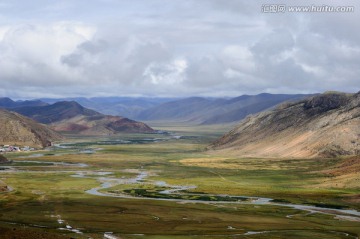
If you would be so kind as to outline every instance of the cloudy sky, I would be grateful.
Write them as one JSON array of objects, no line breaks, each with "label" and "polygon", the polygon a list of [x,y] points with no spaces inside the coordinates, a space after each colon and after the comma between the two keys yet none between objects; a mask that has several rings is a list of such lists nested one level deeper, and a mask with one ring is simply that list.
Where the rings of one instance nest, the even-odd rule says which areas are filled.
[{"label": "cloudy sky", "polygon": [[275,0],[93,0],[61,0],[57,1],[39,0],[0,0],[0,96],[21,98],[87,96],[174,96],[178,97],[199,95],[204,96],[233,96],[265,92],[274,93],[310,93],[331,90],[355,92],[360,90],[360,1],[302,0],[280,1],[288,6],[308,5],[354,6],[355,12],[339,13],[298,13],[286,11],[282,13],[262,13],[263,4],[278,4]]}]

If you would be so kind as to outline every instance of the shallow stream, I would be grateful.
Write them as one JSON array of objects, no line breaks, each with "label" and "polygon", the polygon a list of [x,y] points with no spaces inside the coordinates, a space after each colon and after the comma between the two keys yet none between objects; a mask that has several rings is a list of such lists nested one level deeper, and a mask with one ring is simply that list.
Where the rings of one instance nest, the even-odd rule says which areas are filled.
[{"label": "shallow stream", "polygon": [[[339,209],[306,205],[273,202],[272,198],[240,196],[228,195],[209,195],[211,196],[215,196],[235,198],[244,198],[248,200],[226,201],[215,201],[195,200],[162,198],[133,196],[128,194],[102,192],[98,192],[104,189],[108,189],[115,186],[125,184],[136,184],[143,183],[144,179],[148,177],[149,173],[146,171],[139,171],[138,175],[133,178],[129,178],[99,177],[98,181],[102,184],[99,186],[86,191],[86,193],[99,196],[122,198],[147,199],[150,200],[172,201],[193,203],[224,204],[235,203],[259,205],[272,205],[291,208],[312,213],[320,213],[334,216],[338,219],[353,221],[360,221],[360,212],[355,210],[343,209]],[[177,185],[175,186],[169,185],[165,182],[161,181],[150,181],[146,182],[158,186],[166,187],[170,188],[159,192],[161,194],[165,194],[169,195],[181,192],[181,195],[197,195],[192,193],[190,194],[183,191],[193,189],[197,187],[192,185],[188,186]],[[90,176],[79,173],[74,175],[74,177],[87,177]],[[102,175],[111,175],[111,172],[102,172]],[[289,215],[290,218],[292,215]]]}]

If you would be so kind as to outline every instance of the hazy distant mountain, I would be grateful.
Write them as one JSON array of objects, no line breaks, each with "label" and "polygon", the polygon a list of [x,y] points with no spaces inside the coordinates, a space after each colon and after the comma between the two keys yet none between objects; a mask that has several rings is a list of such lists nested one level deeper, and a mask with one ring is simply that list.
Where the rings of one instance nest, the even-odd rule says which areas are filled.
[{"label": "hazy distant mountain", "polygon": [[[216,98],[194,97],[180,99],[168,98],[158,98],[140,97],[136,98],[128,97],[103,97],[85,98],[81,97],[75,98],[63,98],[69,101],[76,102],[85,107],[85,112],[79,112],[75,105],[72,107],[63,104],[57,105],[56,102],[64,102],[64,99],[54,99],[44,98],[39,100],[25,101],[13,101],[8,98],[0,98],[0,108],[8,108],[26,115],[30,116],[36,120],[48,124],[52,122],[73,117],[80,113],[87,116],[92,116],[98,114],[115,115],[129,117],[137,120],[154,121],[188,122],[194,124],[220,124],[237,122],[249,115],[271,108],[284,101],[301,99],[310,95],[272,94],[263,93],[258,95],[245,95],[233,98]],[[30,109],[28,106],[35,106]]]},{"label": "hazy distant mountain", "polygon": [[14,101],[11,99],[6,97],[2,97],[1,99],[0,97],[0,108],[4,108],[7,109],[19,107],[28,106],[44,106],[48,104],[44,102],[39,100],[34,100],[18,101]]},{"label": "hazy distant mountain", "polygon": [[300,99],[310,95],[297,95],[275,94],[268,94],[265,93],[257,95],[245,95],[230,99],[193,97],[169,102],[147,109],[140,113],[136,118],[142,120],[157,121],[177,121],[190,122],[204,124],[217,124],[234,122],[239,121],[247,116],[247,115],[259,112],[263,110],[268,109],[282,102],[290,100]]},{"label": "hazy distant mountain", "polygon": [[212,124],[234,122],[239,121],[243,119],[248,115],[252,114],[257,113],[266,109],[272,108],[282,102],[286,101],[300,99],[310,95],[299,95],[275,94],[271,94],[263,93],[258,95],[245,95],[231,99],[227,101],[221,106],[224,112],[213,116],[204,121],[203,124]]},{"label": "hazy distant mountain", "polygon": [[17,145],[25,146],[25,145],[39,148],[43,147],[48,146],[50,142],[55,141],[62,139],[62,136],[52,130],[46,126],[38,123],[32,120],[17,113],[11,112],[0,108],[0,144]]},{"label": "hazy distant mountain", "polygon": [[80,97],[76,98],[70,98],[54,99],[44,98],[39,100],[52,104],[61,101],[75,101],[87,108],[95,110],[98,112],[109,115],[115,115],[122,116],[130,118],[136,118],[137,115],[144,110],[158,105],[169,101],[174,99],[170,98],[161,98],[139,97],[101,97],[87,98]]},{"label": "hazy distant mountain", "polygon": [[[202,121],[204,117],[208,117],[209,115],[207,112],[206,115],[198,113],[203,112],[206,110],[209,111],[213,110],[216,105],[225,100],[218,100],[202,98],[203,97],[192,97],[190,98],[182,99],[169,102],[159,105],[143,111],[137,117],[138,119],[147,120],[162,120],[167,121],[165,120],[178,121]],[[200,115],[203,116],[199,118]]]},{"label": "hazy distant mountain", "polygon": [[12,110],[29,117],[39,122],[50,125],[54,129],[58,131],[63,131],[76,132],[84,134],[99,135],[109,135],[121,132],[136,133],[144,133],[153,132],[155,131],[144,123],[134,121],[123,117],[105,115],[95,111],[86,108],[74,101],[65,101],[61,102],[58,102],[51,105],[44,106],[24,107],[15,108]]},{"label": "hazy distant mountain", "polygon": [[282,104],[273,110],[260,113],[254,116],[247,117],[234,129],[212,144],[211,148],[225,152],[229,155],[233,154],[246,157],[333,157],[341,155],[360,155],[360,92],[356,94],[332,93],[326,93],[295,102]]}]

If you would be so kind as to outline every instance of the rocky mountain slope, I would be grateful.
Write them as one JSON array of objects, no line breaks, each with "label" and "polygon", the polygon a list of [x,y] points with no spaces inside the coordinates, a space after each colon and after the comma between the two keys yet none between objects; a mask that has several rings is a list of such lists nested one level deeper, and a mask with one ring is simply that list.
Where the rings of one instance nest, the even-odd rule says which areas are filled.
[{"label": "rocky mountain slope", "polygon": [[120,132],[133,133],[151,133],[155,131],[146,124],[118,116],[111,116],[102,114],[93,110],[88,109],[73,101],[64,101],[62,102],[58,102],[51,105],[35,107],[23,107],[12,109],[21,114],[29,117],[37,121],[48,125],[57,131],[69,132],[73,132],[90,135],[112,135]]},{"label": "rocky mountain slope", "polygon": [[50,142],[61,140],[63,137],[49,128],[32,120],[14,112],[10,112],[6,110],[0,109],[0,144],[7,145],[25,145],[33,147],[40,148],[48,146]]},{"label": "rocky mountain slope", "polygon": [[355,94],[348,94],[331,92],[319,95],[295,102],[291,103],[284,103],[273,110],[260,113],[246,118],[234,129],[215,142],[209,147],[210,149],[219,150],[228,154],[249,157],[334,157],[342,155],[360,155],[360,92]]}]

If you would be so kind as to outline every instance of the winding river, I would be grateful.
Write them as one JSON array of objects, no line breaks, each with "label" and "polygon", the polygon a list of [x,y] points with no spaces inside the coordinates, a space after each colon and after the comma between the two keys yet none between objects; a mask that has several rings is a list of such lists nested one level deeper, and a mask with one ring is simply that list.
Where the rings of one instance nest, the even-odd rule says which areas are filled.
[{"label": "winding river", "polygon": [[[136,176],[131,178],[118,178],[114,177],[113,172],[96,171],[88,170],[83,170],[89,165],[81,163],[53,162],[30,160],[23,161],[18,161],[23,163],[44,164],[48,164],[56,166],[75,167],[81,168],[81,170],[61,171],[64,172],[70,172],[74,173],[71,177],[84,178],[92,178],[97,180],[101,184],[97,187],[92,188],[84,192],[86,193],[97,196],[133,199],[150,200],[167,201],[171,201],[183,203],[195,203],[218,204],[240,204],[263,205],[271,205],[290,208],[311,213],[318,213],[330,215],[337,219],[342,220],[353,221],[360,222],[360,212],[355,210],[341,209],[296,204],[273,202],[272,198],[242,196],[207,194],[186,193],[186,190],[196,189],[196,186],[192,185],[170,185],[163,181],[154,181],[147,179],[151,174],[149,171],[143,170],[130,169],[125,172],[136,173]],[[157,193],[165,195],[178,195],[189,196],[200,195],[226,197],[235,199],[231,201],[224,201],[220,200],[214,201],[197,200],[183,199],[148,197],[135,196],[124,193],[118,193],[104,192],[103,189],[109,189],[118,185],[123,185],[126,184],[148,184],[167,188]],[[13,173],[30,172],[16,169],[23,166],[3,166],[4,173]],[[68,226],[62,230],[71,230],[77,233],[81,233],[78,229],[74,230]],[[60,171],[36,171],[40,173],[57,173]],[[295,215],[286,215],[290,218]],[[236,200],[240,198],[246,200]],[[13,188],[9,187],[9,191]]]},{"label": "winding river", "polygon": [[[149,173],[146,171],[139,171],[137,176],[133,178],[123,178],[103,177],[106,175],[111,175],[111,172],[102,172],[102,176],[97,179],[102,184],[85,192],[89,194],[99,196],[122,198],[129,198],[147,200],[172,201],[187,203],[196,203],[219,204],[242,204],[265,205],[272,205],[291,208],[312,213],[320,213],[334,216],[338,219],[360,222],[360,212],[355,210],[343,209],[338,209],[322,207],[318,207],[309,205],[304,205],[285,203],[274,203],[272,198],[225,195],[208,195],[211,196],[226,196],[232,198],[239,198],[239,197],[247,199],[246,201],[214,201],[196,200],[178,199],[132,196],[133,195],[104,192],[100,192],[100,190],[107,189],[118,185],[143,183],[144,179],[148,177]],[[183,192],[184,190],[195,189],[197,186],[168,185],[166,182],[160,181],[148,181],[153,185],[171,188],[158,192],[161,194],[166,194],[170,195],[182,191],[182,195],[197,195],[195,194],[188,194]],[[86,175],[80,172],[72,176],[75,177],[89,177],[98,173],[93,174],[90,173]],[[288,215],[290,218],[292,215]]]},{"label": "winding river", "polygon": [[[227,204],[242,204],[265,205],[272,205],[291,208],[312,213],[321,213],[335,216],[338,219],[360,222],[360,212],[355,210],[330,208],[296,204],[273,202],[273,198],[256,197],[228,195],[202,194],[208,196],[228,197],[235,200],[229,201],[223,201],[219,200],[215,201],[195,200],[184,199],[164,198],[148,197],[134,196],[123,193],[100,192],[100,190],[112,188],[118,185],[144,183],[144,180],[149,176],[149,172],[144,170],[129,169],[128,171],[138,173],[134,178],[116,178],[112,176],[114,172],[105,172],[80,170],[62,171],[65,172],[73,172],[72,177],[85,178],[95,178],[100,182],[100,186],[90,189],[84,192],[92,195],[119,198],[125,198],[166,201],[173,201],[187,203]],[[155,181],[147,180],[145,184],[152,184],[156,186],[169,188],[159,192],[160,194],[167,195],[172,195],[181,192],[181,195],[190,195],[188,196],[200,195],[195,193],[187,193],[183,191],[197,188],[193,185],[186,186],[184,185],[170,185],[163,181]],[[54,162],[48,161],[26,160],[21,160],[20,163],[49,164],[55,166],[76,167],[85,169],[89,165],[82,163]],[[16,169],[23,166],[2,166],[3,172],[11,173],[30,172]],[[60,171],[41,171],[41,173],[55,173]],[[237,200],[237,198],[241,198],[246,200]],[[292,214],[287,216],[291,218]],[[38,157],[41,155],[35,155]]]}]

